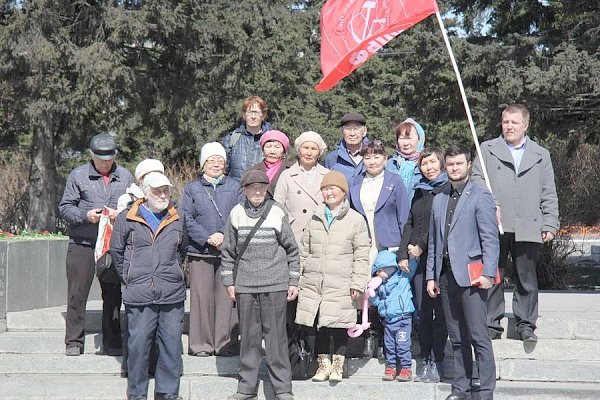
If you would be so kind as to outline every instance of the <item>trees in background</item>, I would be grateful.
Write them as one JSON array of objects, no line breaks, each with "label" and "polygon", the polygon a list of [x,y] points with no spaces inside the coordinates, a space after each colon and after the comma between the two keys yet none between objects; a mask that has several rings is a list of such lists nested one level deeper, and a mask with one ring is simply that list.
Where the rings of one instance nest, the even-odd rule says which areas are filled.
[{"label": "trees in background", "polygon": [[[312,87],[320,80],[319,55],[319,11],[324,1],[269,0],[234,2],[223,0],[201,1],[115,0],[111,1],[21,0],[0,3],[0,148],[29,147],[31,156],[28,229],[53,230],[56,222],[55,206],[61,192],[61,182],[70,168],[86,159],[89,137],[102,130],[116,134],[122,147],[119,162],[132,166],[144,157],[158,157],[168,164],[196,158],[203,143],[215,140],[239,123],[240,100],[252,94],[264,97],[270,106],[270,120],[293,138],[306,129],[320,132],[332,147],[339,138],[338,119],[346,111],[359,110],[367,116],[370,135],[380,137],[393,150],[392,127],[409,115],[426,126],[428,144],[444,147],[451,141],[471,141],[457,85],[436,21],[430,18],[400,35],[358,70],[328,93],[315,92]],[[596,2],[483,0],[448,0],[439,2],[453,33],[451,40],[459,64],[480,138],[485,139],[498,135],[501,105],[513,102],[525,103],[532,111],[531,135],[546,142],[563,158],[557,163],[561,204],[570,204],[562,213],[578,221],[566,194],[585,185],[586,173],[575,184],[563,168],[569,168],[583,143],[594,148],[600,123],[600,60],[598,54],[600,27],[600,6]]]}]

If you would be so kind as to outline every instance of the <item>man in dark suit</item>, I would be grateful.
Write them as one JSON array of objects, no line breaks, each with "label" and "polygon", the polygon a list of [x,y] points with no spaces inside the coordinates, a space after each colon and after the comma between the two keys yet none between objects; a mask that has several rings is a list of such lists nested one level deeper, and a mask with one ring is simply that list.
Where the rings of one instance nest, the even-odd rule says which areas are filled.
[{"label": "man in dark suit", "polygon": [[[434,197],[429,232],[428,255],[426,271],[427,291],[432,298],[441,295],[450,340],[453,348],[454,374],[451,393],[446,400],[462,400],[471,398],[471,382],[473,367],[471,348],[473,346],[479,369],[480,385],[479,396],[481,400],[488,400],[493,398],[496,376],[495,364],[491,340],[488,334],[486,298],[488,289],[492,286],[497,270],[499,251],[499,243],[496,221],[496,206],[492,195],[484,188],[470,181],[471,155],[467,147],[454,145],[446,151],[445,157],[446,169],[452,187]],[[481,276],[471,281],[468,270],[468,264],[476,262],[483,262],[483,271]]]}]

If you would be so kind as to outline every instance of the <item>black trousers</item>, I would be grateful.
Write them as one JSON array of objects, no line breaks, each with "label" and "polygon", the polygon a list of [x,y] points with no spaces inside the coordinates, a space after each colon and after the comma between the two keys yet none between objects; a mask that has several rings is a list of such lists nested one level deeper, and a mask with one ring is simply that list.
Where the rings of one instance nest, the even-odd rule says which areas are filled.
[{"label": "black trousers", "polygon": [[278,292],[260,293],[240,293],[236,295],[241,334],[239,370],[240,379],[237,392],[245,394],[256,394],[258,390],[258,374],[262,355],[261,342],[264,337],[265,345],[265,359],[270,380],[274,388],[275,395],[292,392],[292,376],[289,355],[286,328],[287,290]]},{"label": "black trousers", "polygon": [[[542,243],[526,242],[516,242],[514,233],[507,232],[500,237],[500,255],[499,266],[503,272],[507,264],[510,253],[513,263],[513,279],[515,287],[513,295],[513,312],[515,317],[517,330],[519,332],[527,328],[535,330],[538,316],[538,286],[536,270],[536,263]],[[489,290],[487,304],[488,320],[488,327],[499,332],[504,331],[500,324],[505,312],[504,287],[502,283],[493,287]]]},{"label": "black trousers", "polygon": [[444,352],[448,334],[441,298],[439,296],[431,299],[426,290],[425,269],[417,271],[414,277],[413,284],[413,288],[415,296],[415,305],[417,309],[419,321],[418,326],[421,356],[425,360],[432,360],[441,363],[444,359]]},{"label": "black trousers", "polygon": [[[68,247],[66,262],[66,270],[68,285],[68,299],[66,321],[65,343],[67,347],[76,346],[84,349],[84,336],[86,305],[89,293],[95,273],[94,247],[71,243]],[[122,338],[120,326],[121,289],[119,283],[107,282],[99,280],[101,288],[103,301],[102,320],[103,350],[112,349],[122,349]]]},{"label": "black trousers", "polygon": [[488,333],[487,324],[486,302],[487,290],[483,290],[476,287],[459,287],[451,271],[447,269],[440,277],[440,282],[441,297],[446,319],[449,336],[453,350],[454,377],[452,383],[452,393],[467,393],[471,391],[471,379],[473,375],[473,369],[472,348],[473,348],[479,369],[480,387],[479,394],[481,398],[492,398],[496,383],[496,368],[491,340]]},{"label": "black trousers", "polygon": [[[347,333],[347,329],[343,328],[333,328],[321,327],[316,331],[315,342],[315,350],[316,354],[333,354],[345,356],[347,351],[348,342],[349,338]],[[333,350],[331,350],[331,345],[333,342]]]}]

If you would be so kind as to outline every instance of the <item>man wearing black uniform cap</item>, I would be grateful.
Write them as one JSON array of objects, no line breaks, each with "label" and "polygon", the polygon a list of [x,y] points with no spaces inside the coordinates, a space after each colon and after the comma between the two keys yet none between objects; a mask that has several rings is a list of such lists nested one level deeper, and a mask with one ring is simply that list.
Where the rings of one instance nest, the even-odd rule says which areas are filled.
[{"label": "man wearing black uniform cap", "polygon": [[[74,169],[69,175],[59,209],[61,216],[67,221],[69,229],[69,244],[66,262],[66,268],[68,284],[68,298],[65,341],[67,356],[77,356],[84,352],[84,333],[86,305],[95,270],[94,249],[98,233],[98,224],[103,208],[107,209],[112,221],[117,215],[116,206],[119,197],[133,181],[133,177],[127,169],[116,166],[117,144],[111,134],[96,134],[90,141],[91,161]],[[103,345],[104,354],[116,356],[122,354],[122,340],[120,328],[120,316],[121,296],[120,283],[117,277],[106,272],[100,280],[103,303],[102,323]]]}]

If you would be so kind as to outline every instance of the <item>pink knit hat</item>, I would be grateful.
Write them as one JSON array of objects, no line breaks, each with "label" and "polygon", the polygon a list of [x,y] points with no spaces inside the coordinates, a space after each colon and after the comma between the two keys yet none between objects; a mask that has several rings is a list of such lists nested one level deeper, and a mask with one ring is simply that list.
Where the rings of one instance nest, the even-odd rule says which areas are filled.
[{"label": "pink knit hat", "polygon": [[281,143],[287,153],[289,146],[289,139],[286,134],[278,130],[269,130],[264,133],[261,137],[259,142],[262,149],[265,143],[269,141],[277,141]]}]

